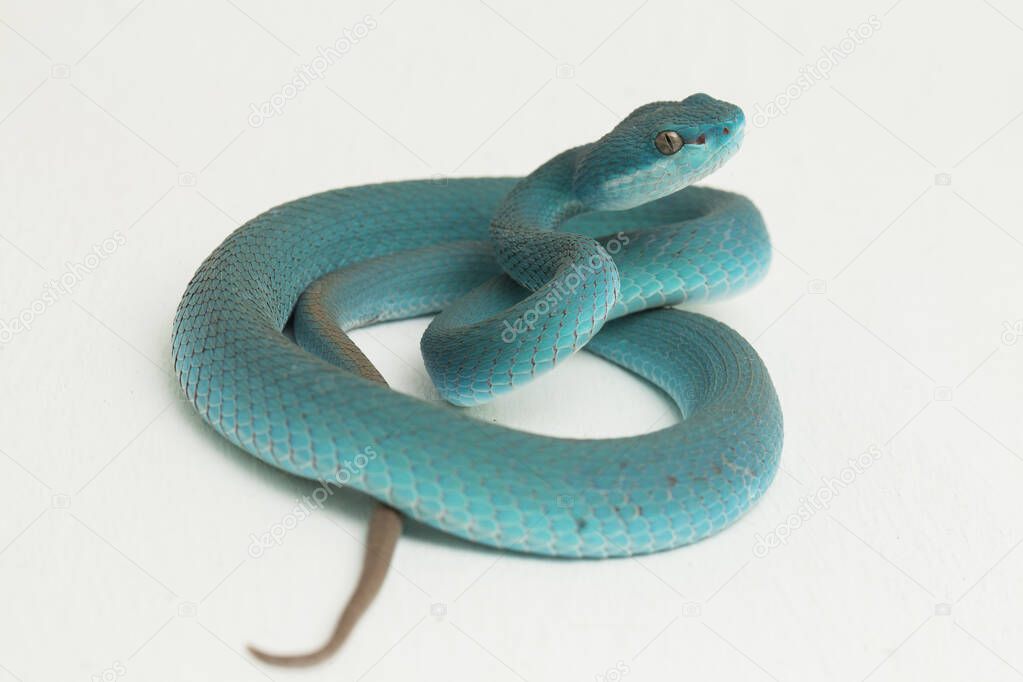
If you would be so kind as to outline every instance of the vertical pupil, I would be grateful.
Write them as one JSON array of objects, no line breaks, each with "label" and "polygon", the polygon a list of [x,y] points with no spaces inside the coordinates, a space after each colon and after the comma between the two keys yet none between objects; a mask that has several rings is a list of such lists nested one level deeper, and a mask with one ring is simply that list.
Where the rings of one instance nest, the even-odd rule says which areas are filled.
[{"label": "vertical pupil", "polygon": [[657,137],[655,141],[658,149],[661,153],[667,155],[674,154],[682,148],[683,142],[676,132],[672,131],[662,131]]}]

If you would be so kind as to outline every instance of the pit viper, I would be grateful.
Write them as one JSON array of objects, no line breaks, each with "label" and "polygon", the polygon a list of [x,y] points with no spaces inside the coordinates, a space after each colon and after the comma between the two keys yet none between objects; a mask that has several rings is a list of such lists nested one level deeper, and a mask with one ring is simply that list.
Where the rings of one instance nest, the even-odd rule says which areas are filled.
[{"label": "pit viper", "polygon": [[[599,140],[561,152],[527,176],[402,181],[332,190],[292,201],[266,211],[238,228],[204,261],[188,285],[174,319],[172,351],[176,376],[190,403],[217,432],[261,460],[296,476],[350,486],[405,516],[475,543],[526,553],[567,557],[630,556],[678,547],[711,535],[735,521],[764,494],[779,467],[783,419],[774,386],[759,356],[739,334],[711,318],[669,306],[711,300],[746,289],[764,276],[771,260],[770,242],[760,213],[746,196],[693,185],[735,154],[746,132],[742,109],[698,93],[682,100],[641,105]],[[645,435],[607,439],[565,439],[521,432],[391,390],[345,333],[368,324],[437,313],[420,342],[425,366],[441,397],[458,406],[480,405],[541,376],[583,348],[640,376],[667,394],[682,414],[678,424]]]}]

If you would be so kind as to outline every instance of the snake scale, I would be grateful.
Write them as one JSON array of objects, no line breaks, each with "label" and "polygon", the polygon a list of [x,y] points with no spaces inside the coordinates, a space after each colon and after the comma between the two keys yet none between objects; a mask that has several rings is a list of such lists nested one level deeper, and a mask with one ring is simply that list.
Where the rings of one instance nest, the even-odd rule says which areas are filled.
[{"label": "snake scale", "polygon": [[[326,191],[272,208],[237,229],[204,261],[187,287],[174,321],[172,352],[179,383],[201,417],[227,439],[274,467],[310,479],[344,483],[421,522],[476,543],[528,553],[572,557],[628,556],[673,548],[704,538],[735,521],[760,498],[776,474],[782,445],[782,416],[774,388],[760,357],[735,331],[707,317],[666,306],[715,299],[757,283],[769,267],[771,248],[760,212],[741,195],[691,185],[720,167],[742,144],[745,120],[739,107],[698,93],[681,101],[644,104],[599,140],[560,153],[525,178],[474,178],[396,182]],[[440,394],[455,405],[477,405],[539,377],[583,347],[653,383],[673,400],[683,417],[678,424],[646,435],[598,440],[572,440],[519,432],[390,390],[344,332],[366,325],[439,312],[420,342],[426,367]],[[292,319],[296,343],[283,332]]]}]

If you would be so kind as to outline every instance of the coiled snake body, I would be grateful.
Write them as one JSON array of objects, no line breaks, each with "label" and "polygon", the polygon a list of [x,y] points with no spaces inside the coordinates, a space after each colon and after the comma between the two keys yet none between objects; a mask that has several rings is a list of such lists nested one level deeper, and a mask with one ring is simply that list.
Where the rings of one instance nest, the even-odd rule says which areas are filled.
[{"label": "coiled snake body", "polygon": [[[271,465],[306,478],[343,482],[422,522],[477,543],[537,554],[579,557],[635,555],[684,545],[716,532],[741,516],[762,495],[776,473],[782,442],[782,418],[774,389],[760,358],[738,334],[710,318],[663,307],[715,298],[758,282],[770,263],[770,246],[761,216],[748,199],[731,193],[687,186],[716,169],[738,149],[744,132],[744,114],[735,106],[702,94],[640,107],[599,141],[563,152],[526,177],[402,182],[334,190],[290,202],[254,218],[229,236],[200,267],[184,293],[174,324],[173,358],[181,386],[202,417],[226,438]],[[583,347],[643,377],[670,395],[683,415],[680,424],[642,436],[601,440],[570,440],[518,432],[389,390],[344,332],[374,322],[439,312],[421,342],[427,368],[442,396],[458,405],[478,404],[532,380]],[[294,313],[294,335],[305,351],[281,332]]]}]

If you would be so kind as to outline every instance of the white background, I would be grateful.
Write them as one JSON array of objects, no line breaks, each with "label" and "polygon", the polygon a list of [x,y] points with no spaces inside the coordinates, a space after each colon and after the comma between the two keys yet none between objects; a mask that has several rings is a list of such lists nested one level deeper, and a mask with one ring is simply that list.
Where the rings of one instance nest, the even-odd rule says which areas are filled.
[{"label": "white background", "polygon": [[[734,2],[517,3],[502,0],[280,3],[252,0],[0,3],[0,322],[29,318],[31,329],[0,335],[0,498],[0,680],[389,680],[393,679],[594,680],[688,678],[804,680],[1017,679],[1023,675],[1023,521],[1019,503],[1023,480],[1023,242],[1019,163],[1023,131],[1023,9],[1010,1]],[[320,668],[294,672],[258,665],[243,652],[246,641],[291,652],[324,638],[358,573],[369,503],[342,491],[257,558],[249,555],[250,537],[285,522],[312,484],[276,472],[226,444],[183,403],[169,367],[170,326],[175,306],[194,268],[235,226],[273,204],[327,188],[417,176],[524,174],[559,150],[597,138],[633,107],[698,91],[741,104],[751,119],[744,150],[710,183],[749,194],[762,208],[778,250],[770,275],[754,292],[701,309],[735,327],[754,343],[774,377],[787,420],[782,472],[760,505],[730,530],[694,546],[654,556],[603,562],[548,561],[485,550],[416,526],[403,537],[383,592],[342,653]],[[663,395],[584,353],[550,376],[476,413],[482,418],[545,433],[579,436],[646,432],[672,423],[677,416]],[[422,320],[359,331],[355,338],[397,388],[434,400],[417,351]],[[323,75],[257,128],[250,124],[250,105],[268,100],[330,44],[369,15],[376,27]],[[754,115],[873,14],[881,27],[831,64],[830,76],[793,89],[786,113],[766,120]],[[826,509],[788,519],[871,447],[881,455],[839,490]],[[84,271],[75,266],[117,234],[125,241]],[[785,544],[756,557],[757,538],[790,530]],[[47,283],[69,273],[72,286],[54,296]]]}]

